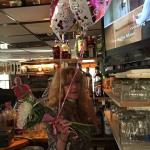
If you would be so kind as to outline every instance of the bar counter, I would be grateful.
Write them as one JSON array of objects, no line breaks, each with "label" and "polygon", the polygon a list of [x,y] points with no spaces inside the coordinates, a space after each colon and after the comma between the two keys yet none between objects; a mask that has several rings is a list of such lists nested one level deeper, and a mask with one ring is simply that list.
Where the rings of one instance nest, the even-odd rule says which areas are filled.
[{"label": "bar counter", "polygon": [[22,134],[16,135],[14,135],[14,137],[11,142],[9,146],[5,147],[0,147],[0,150],[20,150],[20,149],[33,143],[35,144],[36,143],[45,143],[43,144],[47,143],[47,134],[45,130],[44,129],[40,130],[34,130],[28,129],[30,130],[24,130]]},{"label": "bar counter", "polygon": [[27,139],[26,139],[16,138],[18,139],[14,138],[11,143],[8,147],[1,147],[0,150],[18,150],[28,145],[29,144],[29,140]]}]

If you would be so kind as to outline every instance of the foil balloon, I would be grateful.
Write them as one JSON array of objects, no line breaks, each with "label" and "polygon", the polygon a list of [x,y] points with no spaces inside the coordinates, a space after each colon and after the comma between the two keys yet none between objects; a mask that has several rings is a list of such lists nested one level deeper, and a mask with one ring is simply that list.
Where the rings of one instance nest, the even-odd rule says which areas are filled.
[{"label": "foil balloon", "polygon": [[62,40],[62,39],[60,35],[60,34],[68,31],[73,25],[75,21],[74,16],[70,9],[69,2],[65,0],[59,0],[59,1],[56,6],[52,17],[51,19],[51,23],[50,27],[51,27],[53,31],[56,35],[61,42]]},{"label": "foil balloon", "polygon": [[56,5],[57,7],[58,0],[52,0],[50,10],[50,20],[52,18]]},{"label": "foil balloon", "polygon": [[112,0],[90,0],[90,5],[92,10],[93,8],[93,14],[91,15],[95,18],[93,18],[95,22],[99,21],[105,14]]},{"label": "foil balloon", "polygon": [[86,30],[91,26],[100,20],[104,15],[111,2],[111,0],[69,0],[69,2],[71,10],[74,14],[76,19],[79,23],[80,26],[85,30]]},{"label": "foil balloon", "polygon": [[83,27],[83,29],[86,29],[93,24],[93,22],[89,6],[88,5],[87,0],[69,0],[69,2],[71,10],[74,14],[76,19],[81,27]]}]

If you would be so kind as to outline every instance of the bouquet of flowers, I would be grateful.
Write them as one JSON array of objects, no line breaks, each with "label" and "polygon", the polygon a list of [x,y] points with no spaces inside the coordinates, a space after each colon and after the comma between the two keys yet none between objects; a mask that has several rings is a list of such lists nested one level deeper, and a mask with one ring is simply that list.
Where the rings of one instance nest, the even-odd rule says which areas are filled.
[{"label": "bouquet of flowers", "polygon": [[[52,126],[54,134],[57,134],[57,123],[61,122],[59,121],[63,122],[63,119],[61,118],[57,118],[57,114],[56,113],[53,109],[48,107],[44,105],[42,105],[41,101],[36,101],[30,96],[28,95],[24,98],[23,103],[21,103],[18,110],[17,127],[20,129],[27,129],[33,127],[37,124],[42,122],[47,124],[51,126]],[[94,126],[90,124],[85,124],[77,122],[70,122],[68,121],[69,130],[77,136],[78,134],[78,133],[88,137],[90,137],[91,133],[93,132]]]}]

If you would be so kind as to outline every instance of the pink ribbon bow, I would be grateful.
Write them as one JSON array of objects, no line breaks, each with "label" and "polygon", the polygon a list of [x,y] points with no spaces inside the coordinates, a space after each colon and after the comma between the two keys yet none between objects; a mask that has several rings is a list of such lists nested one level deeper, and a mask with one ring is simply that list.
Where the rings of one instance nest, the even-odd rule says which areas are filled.
[{"label": "pink ribbon bow", "polygon": [[42,121],[46,123],[48,123],[52,125],[53,130],[53,134],[56,135],[60,133],[65,133],[69,135],[71,133],[73,134],[73,138],[77,138],[78,136],[76,132],[73,128],[70,127],[71,123],[65,120],[64,120],[62,116],[56,117],[51,116],[50,114],[46,113],[43,117]]}]

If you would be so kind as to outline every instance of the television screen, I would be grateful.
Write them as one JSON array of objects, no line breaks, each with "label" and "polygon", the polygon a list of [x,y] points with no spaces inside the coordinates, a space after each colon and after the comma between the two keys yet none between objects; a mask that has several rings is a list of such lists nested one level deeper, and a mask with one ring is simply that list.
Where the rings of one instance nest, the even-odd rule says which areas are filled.
[{"label": "television screen", "polygon": [[106,50],[108,50],[123,46],[139,41],[149,38],[150,38],[150,0],[112,0],[112,1],[104,17],[105,38],[106,48]]}]

